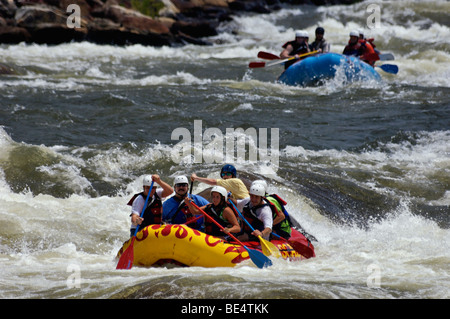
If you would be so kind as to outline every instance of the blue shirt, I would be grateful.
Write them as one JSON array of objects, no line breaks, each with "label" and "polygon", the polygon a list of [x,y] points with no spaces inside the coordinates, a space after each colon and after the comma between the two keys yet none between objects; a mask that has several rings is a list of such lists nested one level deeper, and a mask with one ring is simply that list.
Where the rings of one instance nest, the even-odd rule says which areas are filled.
[{"label": "blue shirt", "polygon": [[[174,224],[182,224],[186,222],[186,218],[179,208],[183,207],[183,204],[182,204],[176,200],[174,195],[172,197],[166,200],[163,204],[163,211],[162,220],[167,223]],[[189,195],[193,200],[196,205],[200,207],[210,204],[206,199],[201,196],[191,194],[193,195]]]}]

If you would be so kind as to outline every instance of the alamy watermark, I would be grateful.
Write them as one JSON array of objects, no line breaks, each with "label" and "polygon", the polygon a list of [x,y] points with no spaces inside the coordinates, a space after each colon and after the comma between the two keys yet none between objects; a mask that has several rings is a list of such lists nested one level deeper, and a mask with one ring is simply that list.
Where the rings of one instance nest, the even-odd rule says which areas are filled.
[{"label": "alamy watermark", "polygon": [[75,4],[69,4],[67,8],[66,13],[71,13],[67,19],[66,22],[68,28],[80,28],[81,26],[81,10],[79,5]]},{"label": "alamy watermark", "polygon": [[66,272],[70,274],[66,280],[66,284],[68,289],[79,288],[77,289],[81,288],[81,268],[79,265],[75,264],[69,264],[67,267]]},{"label": "alamy watermark", "polygon": [[366,282],[368,288],[380,288],[381,286],[381,267],[377,264],[373,263],[368,265],[366,271],[368,275]]},{"label": "alamy watermark", "polygon": [[273,167],[277,168],[279,163],[279,128],[270,128],[270,149],[268,144],[269,138],[269,132],[268,128],[248,128],[244,130],[243,128],[226,128],[225,133],[217,128],[208,128],[203,131],[203,124],[202,120],[194,120],[194,127],[193,132],[186,128],[181,127],[173,130],[171,136],[172,141],[181,141],[175,145],[171,155],[174,162],[178,164],[182,162],[189,164],[194,163],[232,163],[236,162],[241,163],[250,163],[263,162],[270,163]]},{"label": "alamy watermark", "polygon": [[370,14],[369,15],[366,20],[366,24],[369,29],[371,29],[380,28],[381,22],[381,9],[379,5],[377,4],[369,4],[366,9],[366,12]]}]

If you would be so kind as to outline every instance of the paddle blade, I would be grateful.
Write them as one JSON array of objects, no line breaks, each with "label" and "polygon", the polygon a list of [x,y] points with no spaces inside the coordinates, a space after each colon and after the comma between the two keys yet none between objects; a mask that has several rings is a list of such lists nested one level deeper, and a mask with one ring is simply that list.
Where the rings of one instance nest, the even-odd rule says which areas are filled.
[{"label": "paddle blade", "polygon": [[389,64],[384,64],[377,67],[381,68],[384,71],[391,74],[397,74],[399,70],[399,69],[397,65]]},{"label": "paddle blade", "polygon": [[247,251],[252,262],[259,268],[263,268],[268,267],[272,265],[272,261],[262,253],[259,251],[247,248],[246,246],[243,246]]},{"label": "paddle blade", "polygon": [[314,247],[311,243],[305,244],[295,240],[288,240],[288,242],[294,249],[296,251],[306,258],[309,259],[307,258],[315,257],[314,248]]},{"label": "paddle blade", "polygon": [[382,53],[384,54],[379,54],[379,56],[380,60],[384,61],[391,60],[395,60],[395,58],[393,54],[391,53]]},{"label": "paddle blade", "polygon": [[130,244],[124,252],[119,259],[116,269],[131,269],[133,264],[134,256],[134,247],[133,249],[134,242],[136,237],[133,237],[131,242]]},{"label": "paddle blade", "polygon": [[281,257],[281,254],[278,248],[272,243],[264,239],[260,236],[258,236],[258,237],[260,241],[262,250],[264,255],[267,256],[273,255],[274,257],[279,258]]},{"label": "paddle blade", "polygon": [[280,57],[274,54],[268,52],[260,51],[257,56],[259,58],[269,60],[275,60],[280,59]]},{"label": "paddle blade", "polygon": [[249,68],[260,68],[265,67],[266,63],[264,62],[250,62],[249,64]]}]

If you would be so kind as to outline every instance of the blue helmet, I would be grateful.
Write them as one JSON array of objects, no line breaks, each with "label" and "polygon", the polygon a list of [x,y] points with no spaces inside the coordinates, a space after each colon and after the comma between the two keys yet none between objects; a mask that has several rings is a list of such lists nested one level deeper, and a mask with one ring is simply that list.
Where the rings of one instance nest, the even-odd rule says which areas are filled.
[{"label": "blue helmet", "polygon": [[223,166],[221,170],[221,177],[223,177],[225,173],[231,173],[234,178],[237,176],[237,172],[235,167],[234,166],[230,164],[227,164]]}]

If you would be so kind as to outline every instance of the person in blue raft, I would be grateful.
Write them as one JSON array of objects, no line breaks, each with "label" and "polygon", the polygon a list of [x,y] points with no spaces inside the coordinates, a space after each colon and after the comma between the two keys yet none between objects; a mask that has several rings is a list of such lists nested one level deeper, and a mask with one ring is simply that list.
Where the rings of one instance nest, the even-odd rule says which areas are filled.
[{"label": "person in blue raft", "polygon": [[182,175],[174,178],[174,187],[175,195],[163,202],[163,212],[162,219],[164,223],[171,224],[186,224],[193,229],[202,230],[203,221],[203,217],[199,218],[192,213],[190,208],[186,205],[185,200],[188,196],[196,204],[200,207],[207,205],[209,202],[201,196],[193,194],[188,194],[189,188],[188,178]]}]

